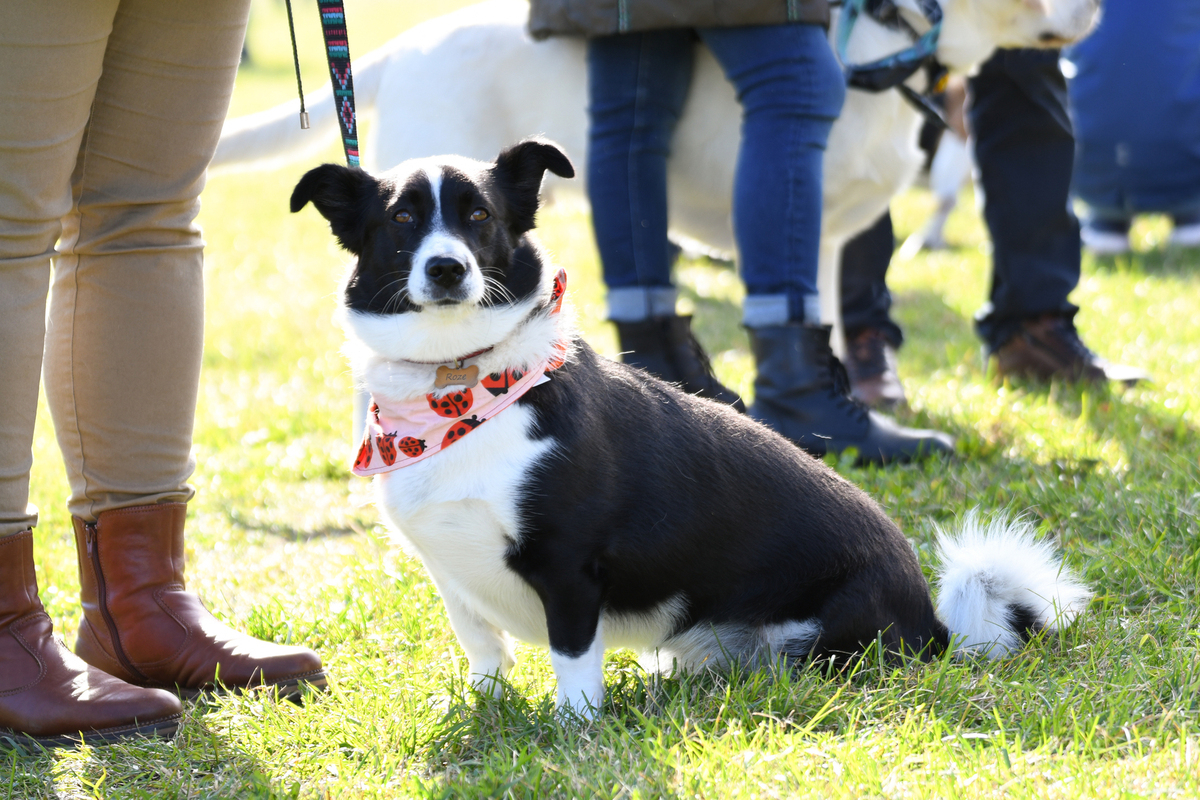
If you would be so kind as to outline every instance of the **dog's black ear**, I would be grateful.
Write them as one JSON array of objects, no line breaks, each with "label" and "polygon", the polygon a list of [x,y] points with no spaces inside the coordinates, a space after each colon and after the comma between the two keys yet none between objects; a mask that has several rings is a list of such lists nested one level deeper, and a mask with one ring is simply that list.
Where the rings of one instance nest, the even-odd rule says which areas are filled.
[{"label": "dog's black ear", "polygon": [[292,213],[298,212],[310,201],[329,222],[331,229],[344,248],[355,254],[360,254],[363,246],[366,222],[370,201],[379,196],[380,186],[377,180],[368,173],[358,168],[350,168],[335,164],[324,164],[307,172],[301,179],[291,195],[290,206]]},{"label": "dog's black ear", "polygon": [[512,213],[510,222],[516,234],[520,234],[532,229],[538,205],[538,195],[544,174],[547,170],[560,177],[573,178],[576,172],[569,159],[556,144],[544,139],[535,138],[522,141],[500,153],[492,171],[511,208]]}]

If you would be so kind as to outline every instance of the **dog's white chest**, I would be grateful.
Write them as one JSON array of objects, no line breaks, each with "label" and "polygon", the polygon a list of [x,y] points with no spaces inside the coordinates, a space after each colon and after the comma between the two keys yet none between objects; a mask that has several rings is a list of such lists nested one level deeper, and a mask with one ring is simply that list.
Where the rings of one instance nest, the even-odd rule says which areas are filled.
[{"label": "dog's white chest", "polygon": [[532,440],[533,411],[515,404],[433,457],[412,466],[380,475],[377,484],[380,507],[393,528],[422,560],[444,597],[449,595],[500,630],[506,630],[522,640],[545,645],[547,637],[544,608],[530,586],[504,563],[505,552],[520,539],[520,505],[522,489],[532,467],[554,447],[550,440]]}]

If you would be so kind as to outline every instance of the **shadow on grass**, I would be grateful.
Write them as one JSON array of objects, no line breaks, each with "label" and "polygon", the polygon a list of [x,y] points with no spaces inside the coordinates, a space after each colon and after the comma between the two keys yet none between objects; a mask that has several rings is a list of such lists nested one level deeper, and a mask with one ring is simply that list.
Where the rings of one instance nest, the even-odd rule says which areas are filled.
[{"label": "shadow on grass", "polygon": [[[1072,417],[1086,416],[1089,425],[1100,435],[1117,439],[1128,452],[1144,443],[1147,436],[1162,441],[1181,443],[1194,439],[1198,431],[1179,415],[1172,415],[1145,404],[1132,404],[1122,396],[1127,392],[1123,385],[1113,382],[1102,386],[1058,381],[1044,382],[1028,379],[1008,379],[1010,387],[1030,395],[1053,401]],[[975,379],[986,379],[990,367],[983,358],[982,344],[975,334],[972,320],[966,319],[944,303],[939,295],[928,290],[899,294],[896,304],[907,336],[900,355],[902,373],[931,373],[965,363]],[[1003,384],[994,374],[990,379],[997,388]]]},{"label": "shadow on grass", "polygon": [[265,765],[201,723],[200,718],[206,709],[203,703],[185,704],[185,719],[178,735],[173,740],[137,739],[97,747],[63,748],[24,752],[0,751],[0,772],[6,779],[0,791],[1,800],[34,800],[68,797],[103,797],[154,800],[208,796],[248,798],[298,798],[300,786],[284,789],[274,785]]},{"label": "shadow on grass", "polygon": [[[442,721],[422,749],[426,777],[421,786],[425,797],[492,796],[613,796],[680,797],[712,796],[716,786],[724,796],[758,796],[765,780],[781,780],[763,754],[796,749],[812,736],[839,736],[857,728],[911,722],[916,717],[939,734],[992,729],[995,719],[990,707],[1001,702],[976,692],[975,680],[996,666],[951,656],[940,656],[928,661],[879,657],[871,650],[842,669],[818,665],[783,669],[732,667],[729,671],[664,678],[639,671],[628,652],[615,653],[606,666],[607,699],[601,715],[593,722],[555,713],[550,696],[530,700],[508,686],[502,699],[457,694]],[[797,771],[775,787],[781,797],[806,795],[807,776]],[[1024,660],[1036,666],[1056,643],[1031,645]]]},{"label": "shadow on grass", "polygon": [[304,543],[323,538],[336,538],[356,535],[367,531],[363,527],[354,525],[348,526],[322,526],[311,529],[304,529],[282,523],[260,521],[252,519],[231,509],[228,516],[231,523],[238,528],[277,536],[290,542]]}]

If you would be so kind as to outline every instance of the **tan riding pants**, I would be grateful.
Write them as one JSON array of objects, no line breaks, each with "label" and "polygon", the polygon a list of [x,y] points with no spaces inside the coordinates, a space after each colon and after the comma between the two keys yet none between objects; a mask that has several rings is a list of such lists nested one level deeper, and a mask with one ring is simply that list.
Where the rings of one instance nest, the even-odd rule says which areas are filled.
[{"label": "tan riding pants", "polygon": [[69,511],[91,521],[103,510],[164,500],[187,501],[194,492],[187,482],[194,468],[191,445],[203,340],[202,239],[194,221],[205,176],[228,107],[248,15],[249,0],[0,0],[0,536],[36,525],[36,510],[27,507],[39,376],[43,370],[48,401],[70,482]]}]

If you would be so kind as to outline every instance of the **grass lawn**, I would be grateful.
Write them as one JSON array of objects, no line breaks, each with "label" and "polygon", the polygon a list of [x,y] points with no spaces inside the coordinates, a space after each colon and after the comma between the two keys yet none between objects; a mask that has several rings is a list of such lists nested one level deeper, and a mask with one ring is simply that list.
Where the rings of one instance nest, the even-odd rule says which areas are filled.
[{"label": "grass lawn", "polygon": [[[344,258],[315,211],[287,214],[287,197],[308,163],[273,172],[215,176],[205,192],[202,220],[207,239],[207,342],[195,440],[198,463],[189,526],[189,580],[217,615],[264,638],[315,646],[329,666],[330,691],[296,708],[255,694],[191,703],[178,740],[23,756],[0,751],[0,798],[491,797],[1103,797],[1200,795],[1200,438],[1200,251],[1165,250],[1167,222],[1152,218],[1136,224],[1133,256],[1085,261],[1084,277],[1074,296],[1085,341],[1109,359],[1148,367],[1156,381],[1124,392],[1000,382],[985,369],[970,318],[987,294],[988,240],[968,195],[948,225],[953,249],[895,264],[892,277],[898,316],[909,336],[900,364],[912,405],[903,420],[952,431],[959,439],[958,459],[881,470],[835,465],[879,501],[931,563],[933,529],[972,508],[1028,515],[1096,589],[1096,599],[1076,626],[999,663],[952,659],[900,668],[868,663],[850,678],[752,672],[662,680],[641,673],[629,652],[609,653],[607,710],[595,725],[562,724],[553,714],[553,678],[546,653],[522,646],[509,695],[499,701],[476,697],[463,685],[466,665],[423,567],[391,546],[370,504],[368,482],[350,476],[351,381],[331,319]],[[80,611],[63,473],[47,412],[36,433],[33,500],[43,511],[36,547],[42,597],[66,641],[73,642]],[[697,260],[681,264],[679,274],[721,378],[748,396],[753,378],[745,335],[737,325],[741,285],[728,268]],[[616,338],[601,319],[603,296],[587,215],[577,209],[549,208],[541,216],[541,239],[571,273],[570,292],[589,342],[614,355]],[[250,39],[252,60],[239,77],[235,114],[286,101],[295,90],[282,5],[256,0]],[[359,56],[406,26],[449,5],[351,0],[351,45]],[[308,88],[319,86],[323,65],[314,10],[296,8]],[[900,237],[914,230],[933,206],[927,194],[914,189],[893,206]]]}]

